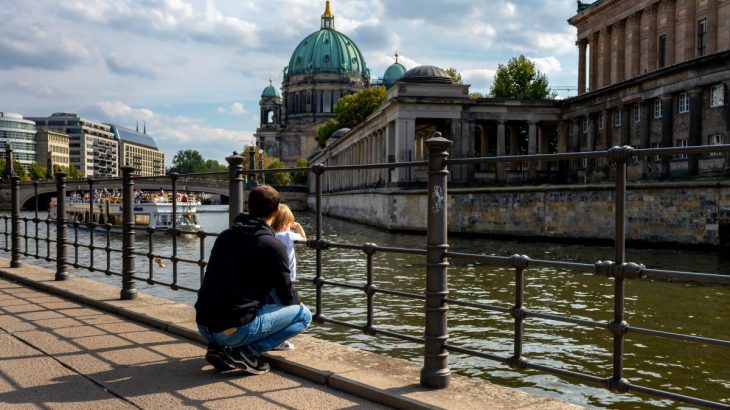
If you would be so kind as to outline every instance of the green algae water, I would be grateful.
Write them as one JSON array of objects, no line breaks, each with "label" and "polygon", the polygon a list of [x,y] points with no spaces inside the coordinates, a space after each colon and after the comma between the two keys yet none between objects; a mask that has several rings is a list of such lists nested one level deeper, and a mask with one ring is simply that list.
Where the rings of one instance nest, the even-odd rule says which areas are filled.
[{"label": "green algae water", "polygon": [[[631,383],[730,404],[730,352],[726,348],[629,333],[625,340],[624,375]],[[728,340],[730,336],[730,287],[643,279],[626,281],[625,319],[632,326]],[[677,402],[633,394],[617,395],[602,388],[535,371],[516,371],[501,363],[452,353],[448,362],[452,372],[589,407],[618,409],[649,408],[694,408]],[[603,377],[611,377],[612,335],[606,330],[587,328],[559,322],[530,318],[525,321],[523,356],[532,362]],[[534,267],[525,272],[525,307],[535,311],[606,322],[613,318],[613,280],[588,273]],[[450,344],[506,357],[512,354],[513,320],[509,315],[451,305],[448,315]],[[612,247],[453,237],[449,239],[450,251],[503,256],[525,254],[534,259],[559,260],[587,263],[615,259]],[[448,271],[450,298],[510,308],[514,302],[514,269],[452,260]],[[717,250],[705,252],[671,249],[629,249],[626,254],[627,261],[642,263],[651,268],[730,274],[730,252]],[[425,286],[425,262],[422,256],[376,253],[374,257],[374,281],[378,288],[422,293]],[[384,337],[375,338],[351,329],[315,324],[306,332],[311,335],[377,353],[406,359],[421,365],[423,349],[421,345]],[[360,245],[370,241],[378,245],[425,249],[424,235],[395,234],[358,224],[325,218],[323,222],[323,237],[330,241]],[[423,302],[376,293],[374,323],[378,328],[418,337],[423,335]],[[323,290],[323,314],[334,319],[361,324],[366,323],[366,296],[362,291],[326,286]],[[323,276],[329,280],[363,286],[366,281],[366,258],[362,252],[336,249],[323,252]],[[297,247],[298,287],[306,304],[314,305],[314,285],[304,279],[315,276],[315,251]],[[139,291],[190,304],[194,303],[195,293],[171,290],[137,281]],[[200,212],[199,219],[206,232],[218,232],[227,226],[227,212]],[[178,268],[179,284],[193,288],[199,287],[199,268],[194,265],[181,263]],[[198,239],[180,239],[178,256],[196,260],[201,253]],[[97,272],[71,270],[75,274],[120,286],[121,279]],[[171,240],[163,238],[155,242],[155,254],[172,255]],[[314,236],[313,214],[296,213],[308,235]],[[172,267],[168,259],[165,268],[154,267],[156,280],[171,281]],[[137,277],[146,277],[149,269],[147,259],[137,256]],[[105,252],[96,250],[95,266],[105,268]],[[80,247],[79,258],[82,264],[88,264],[89,251]],[[146,238],[137,238],[137,248],[146,253]],[[79,231],[79,243],[88,243],[88,232]],[[112,238],[112,248],[121,248],[121,236]],[[205,243],[206,258],[215,238],[207,238]],[[114,258],[111,269],[121,271],[119,258]],[[29,257],[27,263],[49,264]],[[69,261],[73,263],[73,248],[69,252]],[[41,242],[41,254],[45,254],[45,245]],[[104,241],[97,235],[97,246]]]}]

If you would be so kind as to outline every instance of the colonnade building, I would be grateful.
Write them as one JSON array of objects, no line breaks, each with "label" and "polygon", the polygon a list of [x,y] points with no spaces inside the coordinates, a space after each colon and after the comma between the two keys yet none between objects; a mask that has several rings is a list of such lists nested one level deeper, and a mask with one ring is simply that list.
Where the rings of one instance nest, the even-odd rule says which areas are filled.
[{"label": "colonnade building", "polygon": [[[454,142],[449,152],[453,158],[605,150],[616,145],[630,145],[636,148],[647,148],[723,144],[729,142],[730,112],[727,89],[730,82],[730,0],[601,0],[589,5],[579,3],[577,14],[567,21],[578,28],[579,65],[578,96],[563,100],[532,100],[469,99],[469,86],[454,84],[444,71],[431,65],[410,69],[388,90],[386,102],[365,121],[354,128],[333,134],[325,148],[310,158],[310,163],[321,162],[328,165],[410,161],[424,159],[424,141],[437,131]],[[517,162],[497,165],[461,165],[450,170],[452,182],[463,183],[524,180],[538,181],[603,180],[612,176],[611,164],[600,160],[531,163]],[[630,163],[628,177],[633,180],[694,176],[721,176],[730,174],[728,154],[712,153],[703,155],[645,158]],[[425,171],[398,168],[390,171],[368,170],[326,176],[327,189],[340,190],[381,184],[404,185],[426,181]]]}]

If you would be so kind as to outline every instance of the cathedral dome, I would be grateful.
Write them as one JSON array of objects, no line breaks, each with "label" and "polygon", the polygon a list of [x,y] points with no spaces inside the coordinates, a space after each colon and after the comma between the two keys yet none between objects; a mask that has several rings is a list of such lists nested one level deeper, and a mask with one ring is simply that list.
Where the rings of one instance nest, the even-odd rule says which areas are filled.
[{"label": "cathedral dome", "polygon": [[304,74],[309,75],[321,73],[333,73],[342,75],[361,74],[365,79],[369,79],[370,74],[362,54],[358,47],[350,38],[334,29],[334,16],[330,9],[329,1],[327,1],[325,11],[322,17],[321,29],[311,34],[302,40],[292,54],[287,70],[287,76]]},{"label": "cathedral dome", "polygon": [[438,67],[425,65],[413,68],[409,70],[401,77],[400,81],[404,82],[413,83],[451,84],[453,84],[453,80],[446,71]]}]

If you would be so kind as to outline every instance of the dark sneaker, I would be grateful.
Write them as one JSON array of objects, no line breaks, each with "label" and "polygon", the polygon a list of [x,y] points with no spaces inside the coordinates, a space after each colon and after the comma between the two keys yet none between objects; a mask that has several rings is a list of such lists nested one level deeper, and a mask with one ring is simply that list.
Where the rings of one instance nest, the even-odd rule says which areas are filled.
[{"label": "dark sneaker", "polygon": [[264,362],[250,350],[248,346],[241,346],[228,350],[226,348],[228,360],[229,358],[229,363],[238,368],[255,375],[267,372],[270,368],[269,364]]},{"label": "dark sneaker", "polygon": [[218,345],[213,343],[209,343],[207,351],[205,358],[207,362],[211,364],[218,372],[222,372],[234,369],[235,368],[232,364],[226,353],[224,352],[223,348]]},{"label": "dark sneaker", "polygon": [[295,348],[294,344],[288,341],[283,342],[272,349],[274,351],[290,351],[295,349]]}]

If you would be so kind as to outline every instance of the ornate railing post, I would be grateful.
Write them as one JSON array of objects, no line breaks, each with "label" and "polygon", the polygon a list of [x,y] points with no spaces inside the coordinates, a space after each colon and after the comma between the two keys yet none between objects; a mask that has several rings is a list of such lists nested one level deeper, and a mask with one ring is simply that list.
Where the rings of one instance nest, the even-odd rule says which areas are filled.
[{"label": "ornate railing post", "polygon": [[[631,159],[633,148],[629,146],[615,147],[609,149],[609,158],[616,163],[615,212],[615,263],[621,265],[625,262],[626,218],[625,210],[626,204],[627,162]],[[610,391],[624,393],[628,392],[627,382],[623,377],[624,337],[629,325],[624,321],[624,299],[625,295],[624,276],[620,275],[615,277],[614,302],[614,320],[608,324],[608,330],[613,333],[613,370],[612,377],[607,381]]]},{"label": "ornate railing post", "polygon": [[242,175],[244,158],[234,151],[232,155],[225,158],[229,165],[229,226],[233,226],[233,221],[236,216],[243,212],[243,179]]},{"label": "ornate railing post", "polygon": [[248,180],[249,185],[254,186],[258,185],[258,182],[256,178],[255,169],[255,147],[251,147],[249,151],[249,182]]},{"label": "ornate railing post", "polygon": [[20,177],[12,173],[10,177],[11,189],[11,258],[10,267],[16,268],[21,266],[20,257],[21,252],[20,245],[20,238],[21,234],[20,229],[20,204],[19,199]]},{"label": "ornate railing post", "polygon": [[66,174],[62,172],[55,173],[57,193],[56,194],[57,205],[56,226],[56,269],[55,280],[65,280],[68,278],[67,263],[67,255],[66,206],[65,202],[66,194]]},{"label": "ornate railing post", "polygon": [[444,254],[448,250],[447,237],[447,184],[448,172],[445,160],[449,157],[448,150],[453,142],[444,138],[438,132],[425,142],[429,153],[427,226],[427,259],[425,337],[424,365],[421,371],[420,382],[422,386],[432,388],[444,388],[449,385],[450,373],[447,362],[448,354],[444,347],[448,337],[447,318],[448,306],[445,301],[448,295],[447,271],[448,262]]},{"label": "ornate railing post", "polygon": [[132,173],[135,168],[130,165],[119,167],[123,174],[122,188],[123,212],[123,229],[122,234],[123,238],[122,251],[122,288],[120,296],[122,300],[128,300],[135,299],[138,295],[134,278],[136,271],[134,250],[135,252],[135,241],[133,204],[134,200],[133,188],[134,184]]},{"label": "ornate railing post", "polygon": [[315,294],[316,298],[315,303],[315,311],[314,320],[321,323],[322,307],[322,287],[324,279],[322,275],[322,214],[322,176],[326,169],[324,164],[320,163],[312,166],[312,171],[315,175],[315,236],[317,244],[316,251],[315,270],[315,277],[314,282],[316,289]]}]

